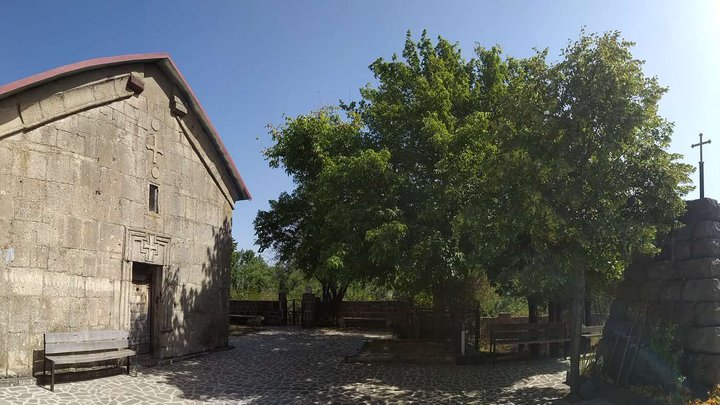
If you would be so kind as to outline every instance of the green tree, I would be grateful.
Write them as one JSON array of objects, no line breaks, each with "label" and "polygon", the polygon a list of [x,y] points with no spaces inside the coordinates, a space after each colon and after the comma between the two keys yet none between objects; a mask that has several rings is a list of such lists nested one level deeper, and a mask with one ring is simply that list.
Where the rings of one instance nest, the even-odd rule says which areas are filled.
[{"label": "green tree", "polygon": [[273,291],[276,299],[277,292],[275,285],[274,271],[272,267],[268,265],[262,257],[258,255],[252,250],[247,249],[245,250],[235,250],[231,257],[231,297],[234,299],[250,299],[267,298],[268,293]]},{"label": "green tree", "polygon": [[[497,237],[503,216],[491,197],[471,207],[467,203],[468,196],[480,191],[486,196],[497,195],[501,190],[500,179],[489,174],[498,157],[489,137],[490,118],[503,85],[506,69],[499,57],[499,49],[477,49],[478,59],[464,61],[458,47],[441,38],[435,46],[424,33],[417,44],[408,34],[402,60],[394,56],[390,62],[379,59],[370,66],[380,84],[362,89],[363,101],[341,106],[348,115],[345,120],[330,109],[287,120],[285,125],[271,131],[276,144],[266,152],[272,166],[284,168],[295,180],[296,189],[271,202],[270,211],[259,212],[255,225],[260,247],[276,249],[282,260],[290,260],[310,275],[316,276],[327,290],[344,292],[352,281],[370,281],[382,285],[390,282],[404,290],[407,297],[426,290],[432,292],[434,305],[439,309],[467,306],[473,296],[471,280],[485,271],[476,259],[497,253],[506,241]],[[475,243],[471,237],[478,237],[478,227],[484,236],[482,243]]]},{"label": "green tree", "polygon": [[351,283],[378,280],[383,281],[394,272],[384,270],[381,261],[371,260],[392,244],[393,233],[401,234],[404,230],[392,222],[396,214],[392,208],[394,175],[388,167],[389,152],[370,148],[360,134],[361,124],[356,115],[351,113],[344,120],[336,110],[326,109],[315,113],[286,120],[284,125],[271,131],[275,144],[265,152],[272,167],[282,167],[294,180],[297,188],[291,193],[284,193],[270,203],[270,210],[258,212],[255,222],[257,241],[262,250],[274,249],[280,261],[288,263],[321,282],[323,301],[338,301],[343,299]]},{"label": "green tree", "polygon": [[[467,61],[462,57],[459,47],[441,38],[434,45],[424,32],[418,43],[414,42],[408,32],[402,58],[395,56],[389,61],[378,59],[370,67],[378,82],[377,86],[368,86],[361,90],[362,102],[344,107],[361,115],[365,128],[363,135],[370,140],[375,149],[388,151],[391,170],[397,177],[393,211],[399,213],[393,224],[402,231],[379,257],[386,262],[394,264],[399,288],[409,294],[430,292],[435,309],[462,308],[472,304],[474,280],[484,273],[482,257],[492,256],[504,243],[497,228],[505,226],[493,200],[501,189],[501,180],[492,173],[497,154],[490,135],[490,125],[497,98],[502,92],[507,69],[499,58],[499,49],[476,49],[477,58]],[[467,204],[468,196],[479,193],[486,197],[473,206]]]},{"label": "green tree", "polygon": [[658,115],[658,102],[666,90],[653,78],[646,77],[642,70],[643,62],[633,58],[630,49],[633,44],[622,39],[617,31],[600,35],[584,34],[565,49],[559,62],[548,68],[539,63],[526,70],[518,84],[511,82],[511,99],[503,104],[521,114],[502,114],[509,119],[506,134],[514,146],[503,152],[515,175],[505,178],[516,202],[507,207],[523,226],[507,254],[517,257],[522,279],[536,280],[571,280],[573,291],[573,334],[570,379],[573,393],[579,390],[579,369],[580,329],[586,274],[597,273],[603,278],[616,278],[634,256],[657,252],[656,242],[673,227],[685,206],[680,197],[690,190],[688,176],[693,168],[677,162],[681,156],[666,152],[672,133],[672,124]]},{"label": "green tree", "polygon": [[688,191],[690,166],[678,163],[679,156],[667,152],[673,125],[658,115],[658,102],[666,90],[642,72],[643,62],[632,58],[631,45],[616,32],[599,35],[582,33],[579,40],[568,45],[557,63],[547,63],[547,50],[525,59],[504,58],[499,47],[474,49],[476,58],[465,61],[458,47],[441,38],[434,45],[424,33],[416,44],[408,33],[402,58],[378,59],[370,67],[378,83],[361,89],[361,102],[340,105],[348,115],[344,120],[332,110],[292,119],[272,133],[277,144],[267,152],[272,166],[282,166],[294,179],[298,188],[271,203],[271,211],[259,213],[255,227],[261,247],[271,247],[325,284],[346,287],[354,280],[391,281],[408,296],[430,292],[436,309],[469,305],[483,274],[530,299],[572,290],[574,331],[571,377],[573,392],[578,389],[579,335],[586,273],[599,280],[616,278],[634,256],[656,252],[656,241],[671,229],[684,206],[680,197]]}]

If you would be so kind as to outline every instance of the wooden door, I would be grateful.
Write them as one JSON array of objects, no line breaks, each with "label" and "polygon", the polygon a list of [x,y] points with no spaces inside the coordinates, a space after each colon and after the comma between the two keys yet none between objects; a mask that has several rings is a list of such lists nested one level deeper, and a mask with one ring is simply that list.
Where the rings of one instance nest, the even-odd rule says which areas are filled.
[{"label": "wooden door", "polygon": [[136,348],[139,354],[151,353],[151,284],[148,282],[133,282],[133,288],[130,298],[130,319],[131,323],[130,338],[131,342],[137,345]]}]

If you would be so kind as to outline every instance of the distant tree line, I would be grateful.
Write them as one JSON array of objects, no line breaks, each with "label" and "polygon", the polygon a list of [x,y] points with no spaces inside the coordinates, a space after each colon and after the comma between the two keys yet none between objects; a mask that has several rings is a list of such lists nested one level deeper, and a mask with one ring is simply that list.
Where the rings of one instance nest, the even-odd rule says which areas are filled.
[{"label": "distant tree line", "polygon": [[[277,300],[281,292],[286,294],[287,299],[293,300],[300,300],[307,289],[316,294],[323,290],[319,280],[307,277],[305,273],[285,263],[269,264],[262,256],[257,254],[251,249],[237,249],[233,252],[231,266],[231,299],[238,300]],[[347,294],[347,299],[354,300],[389,300],[394,298],[394,292],[387,287],[354,283],[350,287]]]}]

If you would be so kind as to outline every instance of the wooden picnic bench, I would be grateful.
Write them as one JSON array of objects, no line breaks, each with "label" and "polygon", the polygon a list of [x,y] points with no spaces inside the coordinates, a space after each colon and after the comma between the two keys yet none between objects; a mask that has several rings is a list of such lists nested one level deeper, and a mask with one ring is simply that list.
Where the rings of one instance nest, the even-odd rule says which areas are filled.
[{"label": "wooden picnic bench", "polygon": [[118,359],[127,359],[127,373],[130,374],[130,356],[136,356],[136,351],[130,349],[129,339],[129,332],[122,330],[105,330],[101,331],[92,331],[57,333],[44,333],[44,362],[43,377],[47,372],[47,362],[51,362],[51,391],[54,391],[55,373],[55,365],[83,364]]},{"label": "wooden picnic bench", "polygon": [[228,316],[232,320],[244,320],[247,325],[253,326],[253,324],[257,325],[257,326],[261,325],[264,320],[264,317],[260,315],[236,315],[232,314]]},{"label": "wooden picnic bench", "polygon": [[[549,343],[555,343],[566,342],[570,340],[566,330],[564,324],[560,323],[499,323],[490,325],[490,343],[494,366],[497,355],[497,345],[504,345],[545,344],[547,353],[549,354]],[[564,351],[566,356],[566,347]]]}]

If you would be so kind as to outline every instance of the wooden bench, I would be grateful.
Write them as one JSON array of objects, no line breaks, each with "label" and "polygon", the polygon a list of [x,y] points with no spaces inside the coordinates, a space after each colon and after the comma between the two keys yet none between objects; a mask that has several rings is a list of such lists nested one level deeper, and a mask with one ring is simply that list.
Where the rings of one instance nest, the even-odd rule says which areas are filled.
[{"label": "wooden bench", "polygon": [[583,350],[587,350],[592,352],[599,341],[601,337],[602,339],[604,325],[597,325],[587,326],[583,324],[581,331],[581,336],[583,339]]},{"label": "wooden bench", "polygon": [[257,326],[261,325],[264,320],[264,317],[259,315],[232,315],[232,314],[228,316],[232,320],[245,320],[246,325],[253,326]]},{"label": "wooden bench", "polygon": [[45,333],[44,338],[44,364],[43,377],[47,371],[47,362],[51,362],[51,391],[54,391],[55,373],[55,365],[83,364],[123,358],[127,359],[127,373],[130,374],[130,356],[136,356],[136,351],[129,349],[129,332],[120,330],[106,330],[104,331],[93,331],[58,333]]},{"label": "wooden bench", "polygon": [[[549,344],[553,343],[566,342],[570,340],[566,330],[564,324],[560,323],[499,323],[490,325],[490,343],[494,366],[497,355],[497,345],[505,344],[510,345],[539,344],[546,344],[546,353],[549,353]],[[565,355],[567,350],[564,348]]]},{"label": "wooden bench", "polygon": [[348,323],[353,324],[364,324],[379,325],[383,325],[384,328],[389,329],[391,326],[391,322],[384,318],[360,317],[338,317],[338,323],[341,328],[345,328],[348,327]]}]

